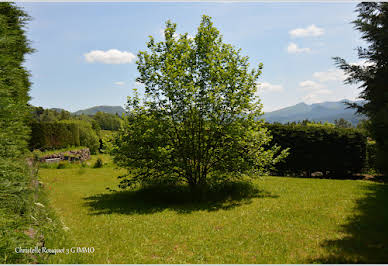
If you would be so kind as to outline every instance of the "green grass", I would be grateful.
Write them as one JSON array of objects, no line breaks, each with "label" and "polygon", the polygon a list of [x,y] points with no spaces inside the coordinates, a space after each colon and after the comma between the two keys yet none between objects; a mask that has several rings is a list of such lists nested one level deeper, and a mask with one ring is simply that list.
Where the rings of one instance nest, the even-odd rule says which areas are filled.
[{"label": "green grass", "polygon": [[[114,168],[106,155],[107,166],[97,169],[90,168],[48,169],[40,169],[40,176],[45,185],[51,205],[64,225],[69,228],[66,237],[69,241],[66,246],[55,239],[49,239],[46,243],[47,248],[95,247],[94,254],[68,255],[54,255],[49,257],[48,263],[64,263],[76,261],[80,256],[85,263],[310,263],[363,262],[374,263],[381,262],[388,263],[388,213],[385,209],[388,205],[388,185],[366,181],[268,177],[259,178],[255,183],[259,191],[255,197],[224,199],[205,202],[179,203],[179,198],[174,201],[157,201],[152,193],[107,191],[107,187],[116,189],[119,181],[116,177],[124,172]],[[98,156],[93,156],[92,166]]]}]

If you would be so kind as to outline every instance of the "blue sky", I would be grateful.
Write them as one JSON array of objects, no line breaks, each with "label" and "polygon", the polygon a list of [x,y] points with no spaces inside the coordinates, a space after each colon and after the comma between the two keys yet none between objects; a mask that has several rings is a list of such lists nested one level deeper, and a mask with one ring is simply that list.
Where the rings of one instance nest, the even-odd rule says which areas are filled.
[{"label": "blue sky", "polygon": [[166,20],[170,19],[177,24],[177,32],[194,35],[203,14],[211,16],[215,25],[224,37],[224,41],[242,49],[242,53],[249,56],[251,65],[256,67],[261,61],[264,65],[263,73],[259,79],[258,92],[264,105],[264,111],[270,111],[302,102],[310,103],[348,99],[355,100],[359,92],[356,85],[343,85],[344,74],[335,67],[332,56],[340,56],[353,63],[360,63],[355,48],[364,44],[350,22],[356,18],[355,7],[357,3],[316,3],[312,2],[288,3],[263,2],[251,3],[135,3],[128,2],[114,3],[26,3],[18,3],[33,19],[27,27],[28,37],[31,41],[32,47],[37,50],[34,54],[27,56],[25,65],[31,73],[32,88],[31,92],[31,104],[48,108],[58,107],[73,111],[99,105],[124,105],[127,97],[137,85],[135,81],[137,74],[135,55],[146,48],[145,44],[149,34],[162,41],[161,31]]}]

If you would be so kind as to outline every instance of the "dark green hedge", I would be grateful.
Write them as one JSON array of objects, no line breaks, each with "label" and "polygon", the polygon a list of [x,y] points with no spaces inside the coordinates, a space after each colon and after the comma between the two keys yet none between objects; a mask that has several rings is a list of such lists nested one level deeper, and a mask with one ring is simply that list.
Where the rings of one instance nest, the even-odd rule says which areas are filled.
[{"label": "dark green hedge", "polygon": [[378,167],[376,163],[377,161],[376,154],[377,156],[377,149],[375,141],[369,141],[367,142],[366,151],[367,155],[366,156],[366,163],[365,167],[366,171],[377,171],[378,173]]},{"label": "dark green hedge", "polygon": [[42,149],[44,150],[49,149],[55,149],[62,148],[70,146],[80,146],[79,131],[79,124],[72,122],[65,122],[59,121],[57,122],[33,122],[31,125],[31,130],[30,149]]},{"label": "dark green hedge", "polygon": [[280,163],[276,166],[276,174],[293,174],[310,176],[314,172],[321,172],[325,175],[343,175],[361,172],[366,163],[366,138],[358,129],[340,128],[318,127],[298,125],[266,124],[273,137],[272,144],[277,144],[284,148],[290,148],[290,153],[284,162]]},{"label": "dark green hedge", "polygon": [[30,228],[36,228],[36,223],[30,218],[33,213],[34,199],[33,194],[35,190],[31,184],[35,177],[32,170],[27,163],[29,128],[27,122],[29,110],[28,106],[30,85],[28,72],[23,63],[26,55],[32,51],[25,33],[25,27],[30,17],[23,10],[13,3],[0,1],[0,264],[13,264],[34,263],[31,255],[14,252],[16,247],[29,247],[35,245],[37,238],[28,237],[25,232]]},{"label": "dark green hedge", "polygon": [[64,148],[72,146],[85,146],[90,149],[91,153],[95,153],[99,146],[99,140],[95,132],[92,128],[91,124],[85,121],[73,120],[61,120],[63,121],[49,122],[31,122],[31,130],[30,149],[34,149],[47,150]]}]

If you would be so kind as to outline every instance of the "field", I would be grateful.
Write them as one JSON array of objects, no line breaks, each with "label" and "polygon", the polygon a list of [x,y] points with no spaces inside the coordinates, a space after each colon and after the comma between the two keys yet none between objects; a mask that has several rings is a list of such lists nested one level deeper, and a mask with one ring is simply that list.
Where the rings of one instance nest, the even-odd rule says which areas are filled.
[{"label": "field", "polygon": [[[45,243],[48,248],[94,247],[94,254],[68,255],[60,254],[49,256],[49,263],[81,262],[86,263],[336,263],[347,262],[388,263],[388,213],[385,209],[388,205],[388,186],[383,184],[358,180],[337,180],[275,177],[259,177],[254,183],[261,192],[254,197],[237,200],[230,199],[203,203],[156,202],[133,192],[110,191],[105,188],[117,189],[118,180],[117,176],[124,171],[117,169],[110,163],[101,168],[40,169],[39,174],[47,192],[50,204],[57,216],[68,229],[65,233],[68,240],[65,246],[54,238]],[[104,162],[110,161],[110,157],[104,156]]]}]

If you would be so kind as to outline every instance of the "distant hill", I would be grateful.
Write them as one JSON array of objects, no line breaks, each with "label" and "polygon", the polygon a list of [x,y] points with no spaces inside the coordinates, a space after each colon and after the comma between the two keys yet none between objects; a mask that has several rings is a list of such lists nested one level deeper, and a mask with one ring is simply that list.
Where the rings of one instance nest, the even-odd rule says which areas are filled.
[{"label": "distant hill", "polygon": [[[333,123],[335,119],[343,118],[348,121],[355,125],[362,119],[365,119],[365,117],[355,114],[355,109],[347,109],[345,103],[343,102],[348,100],[344,100],[336,102],[326,102],[313,104],[309,105],[304,103],[301,103],[274,111],[265,113],[263,117],[269,122],[278,122],[282,123],[293,122],[301,121],[307,119],[311,121],[323,122],[327,121]],[[357,103],[362,103],[362,101],[357,101]]]},{"label": "distant hill", "polygon": [[52,108],[48,109],[51,110],[55,111],[59,113],[63,111],[67,111],[65,109],[59,108]]},{"label": "distant hill", "polygon": [[90,108],[73,112],[73,114],[78,115],[84,114],[87,115],[93,115],[97,113],[98,112],[103,112],[107,113],[114,114],[118,113],[120,115],[123,113],[125,113],[125,109],[123,107],[119,106],[96,106]]}]

